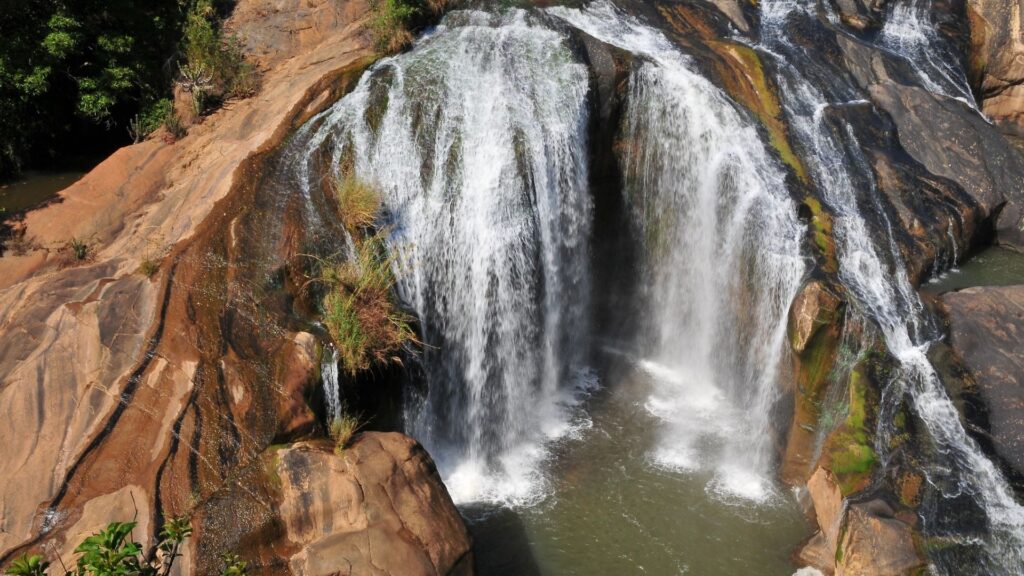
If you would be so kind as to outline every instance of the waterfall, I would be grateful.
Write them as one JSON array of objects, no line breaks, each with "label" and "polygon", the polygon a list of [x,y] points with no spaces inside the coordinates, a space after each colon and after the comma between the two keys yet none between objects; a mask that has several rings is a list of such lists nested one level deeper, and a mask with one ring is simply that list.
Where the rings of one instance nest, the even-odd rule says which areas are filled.
[{"label": "waterfall", "polygon": [[323,359],[321,363],[321,374],[328,419],[328,422],[338,420],[342,417],[342,410],[339,383],[339,353],[336,348],[331,347],[330,356]]},{"label": "waterfall", "polygon": [[[884,210],[874,209],[881,224],[875,232],[882,240],[873,242],[871,230],[858,201],[877,206],[879,194],[849,126],[845,126],[845,145],[825,126],[824,111],[831,105],[822,93],[805,79],[794,63],[811,60],[805,52],[785,39],[786,3],[765,2],[762,23],[766,30],[761,41],[780,58],[779,82],[789,123],[807,151],[806,159],[823,201],[833,210],[833,233],[840,265],[839,275],[853,302],[878,325],[889,351],[899,364],[899,373],[883,392],[883,405],[906,396],[934,444],[938,457],[923,471],[945,504],[938,504],[936,514],[952,513],[953,500],[966,496],[974,501],[984,514],[987,528],[983,541],[964,541],[959,544],[974,547],[972,568],[980,574],[1020,574],[1024,561],[1024,508],[1015,502],[1010,488],[998,470],[965,431],[954,406],[927,357],[929,346],[927,319],[918,296],[909,281]],[[948,530],[940,521],[925,516],[924,532]],[[931,568],[940,573],[963,573],[965,566],[948,567],[935,562]],[[854,171],[869,182],[867,190],[854,184]],[[891,424],[880,417],[879,427]],[[928,526],[930,520],[941,526]]]},{"label": "waterfall", "polygon": [[805,269],[800,250],[802,231],[781,170],[765,149],[754,126],[721,91],[693,70],[693,65],[662,34],[621,13],[608,2],[594,2],[583,10],[553,8],[548,11],[595,38],[633,53],[641,60],[630,75],[621,137],[625,145],[621,155],[627,202],[635,232],[645,243],[643,290],[646,337],[640,345],[645,359],[639,364],[655,384],[645,407],[664,424],[652,457],[657,464],[681,471],[709,470],[713,475],[708,491],[723,498],[762,502],[772,494],[769,412],[777,396],[778,364],[784,345],[786,314]]},{"label": "waterfall", "polygon": [[926,88],[937,93],[960,99],[976,108],[976,104],[964,71],[958,59],[939,35],[931,16],[932,0],[896,0],[878,36],[878,41],[881,46],[903,56],[915,67]]},{"label": "waterfall", "polygon": [[322,149],[333,166],[352,165],[357,176],[381,189],[388,217],[389,246],[396,255],[399,295],[419,318],[424,345],[425,392],[409,401],[406,427],[433,455],[456,502],[486,500],[521,504],[541,494],[543,444],[569,430],[574,389],[589,380],[583,368],[588,344],[588,249],[592,207],[587,188],[588,71],[571,52],[563,36],[523,10],[509,10],[500,16],[471,10],[451,13],[409,53],[382,60],[366,73],[353,91],[314,121],[319,127],[305,135],[311,164]]}]

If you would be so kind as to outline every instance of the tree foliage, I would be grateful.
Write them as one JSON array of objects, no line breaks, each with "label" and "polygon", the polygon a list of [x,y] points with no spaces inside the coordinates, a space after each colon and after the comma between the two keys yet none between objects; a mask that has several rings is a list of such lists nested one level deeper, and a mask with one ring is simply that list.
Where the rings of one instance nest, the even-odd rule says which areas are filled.
[{"label": "tree foliage", "polygon": [[33,156],[38,160],[60,154],[69,148],[66,141],[72,133],[96,133],[96,129],[113,129],[126,126],[128,118],[167,92],[169,85],[165,64],[175,53],[187,9],[184,0],[26,0],[13,9],[0,12],[0,173],[13,170]]}]

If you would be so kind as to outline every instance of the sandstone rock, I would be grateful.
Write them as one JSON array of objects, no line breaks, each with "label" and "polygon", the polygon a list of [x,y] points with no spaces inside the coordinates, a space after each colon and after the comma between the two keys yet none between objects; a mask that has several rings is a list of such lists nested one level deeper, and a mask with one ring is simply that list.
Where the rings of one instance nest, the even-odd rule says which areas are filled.
[{"label": "sandstone rock", "polygon": [[840,530],[845,510],[842,493],[831,471],[819,467],[808,482],[807,487],[814,505],[815,515],[819,528],[829,549],[834,551],[838,545]]},{"label": "sandstone rock", "polygon": [[280,434],[286,437],[295,437],[312,431],[316,423],[316,417],[306,400],[309,390],[319,373],[317,362],[317,344],[314,336],[306,332],[299,332],[283,348],[285,372],[280,379],[282,383],[280,400],[278,404]]},{"label": "sandstone rock", "polygon": [[808,489],[813,502],[819,530],[798,552],[797,558],[800,562],[836,576],[900,576],[908,574],[923,564],[914,546],[911,528],[908,524],[896,518],[892,509],[882,499],[846,506],[834,477],[830,471],[819,467],[808,483]]},{"label": "sandstone rock", "polygon": [[[372,55],[363,27],[364,1],[330,2],[346,19],[337,19],[310,43],[289,44],[277,53],[275,66],[264,75],[260,94],[217,110],[173,145],[154,139],[123,148],[62,194],[61,201],[26,215],[27,237],[42,247],[22,258],[0,260],[0,438],[22,440],[4,443],[0,455],[10,468],[0,479],[0,565],[22,552],[65,541],[105,520],[96,511],[123,512],[127,485],[146,518],[136,538],[148,542],[158,518],[189,512],[288,428],[277,412],[280,393],[309,375],[297,370],[290,383],[279,380],[273,353],[287,343],[288,332],[263,321],[265,302],[255,302],[252,278],[239,278],[245,267],[227,267],[235,239],[248,232],[235,218],[249,206],[233,197],[245,192],[241,183],[254,181],[258,158],[281,142],[298,123],[330,102]],[[83,265],[60,269],[48,255],[71,237],[87,239],[93,256]],[[136,272],[143,260],[155,252],[166,264],[153,282]],[[292,14],[294,26],[303,26],[303,19]],[[244,17],[232,21],[244,27]]]},{"label": "sandstone rock", "polygon": [[200,545],[188,560],[191,574],[215,573],[219,562],[218,548],[233,550],[249,562],[254,571],[308,576],[336,574],[410,576],[470,575],[473,571],[470,536],[427,454],[418,443],[398,433],[361,433],[340,455],[328,441],[303,442],[269,449],[237,479],[218,492],[192,517]]},{"label": "sandstone rock", "polygon": [[289,540],[302,548],[289,561],[293,573],[312,576],[342,573],[405,576],[463,575],[473,573],[469,535],[429,457],[417,443],[399,434],[362,434],[340,457],[328,448],[300,445],[279,452],[277,470],[282,481],[280,513]]},{"label": "sandstone rock", "polygon": [[829,292],[820,281],[811,281],[803,288],[794,301],[790,309],[789,327],[791,348],[799,354],[803,352],[807,345],[818,329],[827,324],[834,318],[841,302],[838,297]]},{"label": "sandstone rock", "polygon": [[902,576],[911,574],[913,570],[924,565],[915,549],[910,526],[892,517],[892,510],[883,501],[875,500],[866,503],[851,505],[847,513],[846,528],[838,557],[836,576]]},{"label": "sandstone rock", "polygon": [[[1024,286],[978,287],[941,295],[941,308],[949,322],[949,343],[973,381],[987,419],[987,428],[995,453],[1009,467],[1017,488],[1024,488]],[[986,422],[977,422],[978,426],[985,426]]]},{"label": "sandstone rock", "polygon": [[1019,136],[1024,136],[1024,32],[1021,27],[1022,5],[1018,0],[968,0],[967,11],[970,34],[968,57],[971,78],[983,112],[1005,130]]}]

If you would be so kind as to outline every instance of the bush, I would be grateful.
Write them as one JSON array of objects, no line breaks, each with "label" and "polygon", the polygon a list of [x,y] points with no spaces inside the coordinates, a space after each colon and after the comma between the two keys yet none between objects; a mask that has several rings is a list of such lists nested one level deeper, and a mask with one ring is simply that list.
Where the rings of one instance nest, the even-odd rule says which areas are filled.
[{"label": "bush", "polygon": [[393,260],[387,256],[383,240],[377,234],[358,243],[354,261],[326,266],[321,275],[328,288],[322,303],[324,323],[338,350],[341,365],[351,376],[368,369],[375,364],[401,361],[396,354],[408,343],[414,340],[414,334],[410,327],[410,318],[393,304],[392,293],[395,281],[391,268]]},{"label": "bush", "polygon": [[395,53],[403,49],[413,41],[413,32],[422,24],[427,16],[440,13],[449,5],[449,0],[371,0],[370,28],[373,36],[375,46],[378,51],[385,54]]},{"label": "bush", "polygon": [[340,455],[350,444],[355,435],[363,425],[358,418],[349,414],[345,413],[338,419],[332,421],[330,425],[329,435],[335,443],[335,452]]},{"label": "bush", "polygon": [[218,17],[210,0],[197,0],[188,13],[184,33],[183,49],[184,61],[180,66],[178,84],[192,95],[194,109],[197,115],[203,114],[211,105],[229,98],[239,98],[251,96],[258,90],[258,77],[255,67],[245,60],[241,44],[236,37],[223,35]]}]

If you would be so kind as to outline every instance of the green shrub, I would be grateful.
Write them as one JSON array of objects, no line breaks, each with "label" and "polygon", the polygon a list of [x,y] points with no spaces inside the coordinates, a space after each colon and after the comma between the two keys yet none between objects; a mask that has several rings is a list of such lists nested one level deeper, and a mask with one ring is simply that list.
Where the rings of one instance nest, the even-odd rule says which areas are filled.
[{"label": "green shrub", "polygon": [[426,16],[442,13],[451,0],[371,0],[370,4],[371,12],[369,23],[376,50],[384,54],[395,53],[403,49],[413,41],[413,32],[424,23]]},{"label": "green shrub", "polygon": [[255,67],[245,60],[241,44],[234,36],[225,36],[221,28],[219,18],[210,0],[196,0],[188,12],[183,37],[183,62],[180,66],[178,83],[192,95],[193,106],[197,115],[203,114],[211,105],[229,98],[239,98],[251,96],[258,90],[258,77]]}]

